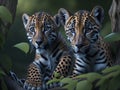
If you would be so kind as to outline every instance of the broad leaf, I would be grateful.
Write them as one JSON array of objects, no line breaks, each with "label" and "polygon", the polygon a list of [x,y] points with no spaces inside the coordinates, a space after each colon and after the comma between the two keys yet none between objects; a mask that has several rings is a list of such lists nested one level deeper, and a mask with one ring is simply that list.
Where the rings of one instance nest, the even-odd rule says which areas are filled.
[{"label": "broad leaf", "polygon": [[108,35],[104,37],[104,40],[108,42],[112,42],[120,40],[120,33],[110,33],[112,34],[108,34]]},{"label": "broad leaf", "polygon": [[72,78],[63,78],[65,79],[61,80],[61,83],[63,83],[63,88],[67,89],[68,90],[74,90],[76,88],[77,80],[72,80]]},{"label": "broad leaf", "polygon": [[114,71],[116,72],[112,72],[104,76],[104,78],[110,78],[115,77],[120,75],[120,71]]},{"label": "broad leaf", "polygon": [[99,87],[100,89],[101,90],[107,90],[109,82],[110,79],[108,78],[103,78],[105,77],[101,78],[102,79],[98,81],[96,85],[96,87]]},{"label": "broad leaf", "polygon": [[0,67],[0,78],[2,75],[6,75],[2,69]]},{"label": "broad leaf", "polygon": [[3,48],[5,42],[5,38],[3,34],[1,32],[0,35],[0,49]]},{"label": "broad leaf", "polygon": [[72,78],[76,79],[81,79],[82,78],[87,79],[87,74],[82,74],[80,75],[79,75],[75,77]]},{"label": "broad leaf", "polygon": [[120,71],[120,65],[115,65],[117,66],[114,66],[107,68],[102,71],[102,73],[108,73],[116,71]]},{"label": "broad leaf", "polygon": [[60,78],[61,77],[60,73],[54,72],[54,77],[56,78]]},{"label": "broad leaf", "polygon": [[59,79],[53,78],[53,79],[48,81],[47,84],[48,85],[54,83],[60,82],[61,79]]},{"label": "broad leaf", "polygon": [[1,54],[0,57],[0,64],[3,69],[7,72],[9,72],[11,70],[12,64],[11,60],[7,55],[3,54]]},{"label": "broad leaf", "polygon": [[100,33],[103,37],[109,34],[109,32],[110,34],[112,30],[111,29],[111,22],[106,22],[106,24],[104,24],[102,30],[101,29]]},{"label": "broad leaf", "polygon": [[15,45],[13,46],[21,50],[26,53],[30,52],[29,51],[29,47],[28,43],[23,42]]},{"label": "broad leaf", "polygon": [[8,9],[6,7],[2,6],[0,6],[0,18],[4,21],[11,23],[12,23],[12,16]]},{"label": "broad leaf", "polygon": [[120,88],[120,76],[114,78],[112,78],[109,84],[109,89],[107,90],[119,90]]},{"label": "broad leaf", "polygon": [[[108,68],[103,71],[104,74],[106,74],[97,82],[96,86],[100,86],[100,90],[106,90],[107,89],[110,90],[110,89],[108,89],[108,85],[109,87],[112,87],[109,85],[110,84],[112,83],[115,84],[116,82],[114,80],[115,78],[120,76],[120,70],[119,70],[119,66],[110,67],[110,68]],[[112,81],[112,82],[111,82]],[[112,90],[112,89],[111,89]]]},{"label": "broad leaf", "polygon": [[101,78],[102,76],[100,74],[96,73],[89,73],[87,74],[83,74],[76,77],[74,78],[77,79],[86,79],[92,83],[93,82],[96,80]]},{"label": "broad leaf", "polygon": [[5,82],[3,78],[2,78],[1,82],[1,86],[2,90],[8,90],[8,89]]},{"label": "broad leaf", "polygon": [[103,76],[97,73],[88,73],[87,76],[87,80],[92,83],[93,82],[101,78]]},{"label": "broad leaf", "polygon": [[85,80],[84,80],[82,81],[81,81],[77,84],[76,89],[77,90],[92,90],[92,85],[89,81]]}]

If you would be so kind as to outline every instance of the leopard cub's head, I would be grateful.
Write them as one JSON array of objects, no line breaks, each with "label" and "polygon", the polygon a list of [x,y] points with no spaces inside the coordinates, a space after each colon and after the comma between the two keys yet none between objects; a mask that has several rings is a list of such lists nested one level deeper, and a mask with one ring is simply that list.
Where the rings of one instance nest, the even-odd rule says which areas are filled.
[{"label": "leopard cub's head", "polygon": [[36,48],[44,48],[49,44],[50,44],[56,39],[57,35],[57,28],[59,27],[59,23],[57,15],[56,15],[53,17],[47,13],[45,12],[38,12],[36,13],[31,16],[27,15],[28,14],[23,14],[22,18],[24,26],[25,27],[28,39],[32,45]]},{"label": "leopard cub's head", "polygon": [[73,48],[76,52],[80,47],[84,45],[85,47],[85,45],[94,44],[99,41],[99,36],[100,38],[99,34],[101,27],[102,21],[103,23],[104,15],[104,11],[102,7],[98,6],[97,6],[93,8],[91,12],[84,10],[80,10],[73,14],[70,13],[70,12],[63,8],[59,9],[58,13],[61,21],[61,23],[64,27],[66,34],[67,37],[73,47]]}]

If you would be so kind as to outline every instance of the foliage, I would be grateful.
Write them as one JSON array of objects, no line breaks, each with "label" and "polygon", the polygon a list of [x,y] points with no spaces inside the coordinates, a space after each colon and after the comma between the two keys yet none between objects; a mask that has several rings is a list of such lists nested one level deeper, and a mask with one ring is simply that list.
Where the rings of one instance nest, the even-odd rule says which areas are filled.
[{"label": "foliage", "polygon": [[[79,10],[85,9],[91,11],[91,9],[96,5],[102,5],[105,10],[105,18],[103,26],[104,26],[103,29],[104,31],[108,31],[111,27],[110,25],[106,24],[106,22],[110,22],[109,19],[108,13],[109,7],[111,3],[112,0],[107,1],[107,4],[102,2],[106,2],[106,0],[93,0],[89,1],[85,0],[54,0],[50,1],[52,0],[18,0],[17,10],[16,15],[15,21],[12,25],[11,29],[9,31],[7,40],[6,45],[7,48],[11,47],[12,47],[17,43],[24,42],[28,42],[22,21],[22,17],[21,19],[23,13],[27,13],[28,15],[32,15],[34,13],[39,11],[43,11],[47,12],[52,15],[54,16],[58,11],[59,8],[65,8],[72,12],[73,13]],[[32,53],[27,53],[27,55],[25,55],[19,50],[15,48],[9,48],[12,50],[10,51],[8,50],[7,52],[10,56],[12,58],[13,64],[13,68],[16,73],[21,77],[24,77],[26,73],[26,67],[33,59],[34,52]],[[64,31],[62,26],[59,31]],[[64,32],[62,33],[65,38],[65,34]],[[109,28],[105,28],[108,27],[110,27]],[[20,66],[23,65],[23,67]]]},{"label": "foliage", "polygon": [[4,78],[2,77],[6,76],[6,75],[10,70],[12,66],[12,64],[10,58],[5,54],[4,53],[5,36],[4,37],[5,30],[4,32],[5,28],[6,30],[5,23],[12,23],[12,16],[8,9],[6,7],[2,6],[0,6],[0,79],[1,85],[0,86],[3,86],[1,87],[2,89],[3,90],[7,90],[6,83],[5,85]]},{"label": "foliage", "polygon": [[8,9],[6,7],[2,6],[0,6],[0,19],[1,17],[2,21],[6,21],[7,22],[12,23],[12,16]]},{"label": "foliage", "polygon": [[4,24],[4,22],[8,23],[6,22],[11,23],[12,23],[12,16],[8,9],[6,7],[2,6],[0,6],[0,49],[3,48],[4,42],[5,44],[5,40],[4,33],[5,33],[4,29],[6,28]]},{"label": "foliage", "polygon": [[110,33],[111,33],[112,29],[111,28],[111,22],[106,22],[106,23],[102,25],[102,30],[101,28],[100,34],[104,37]]},{"label": "foliage", "polygon": [[[9,72],[12,68],[12,62],[11,58],[7,54],[5,50],[7,48],[5,46],[6,40],[4,32],[5,33],[8,31],[6,25],[6,23],[12,23],[12,16],[10,12],[6,7],[2,6],[0,6],[0,89],[4,90],[8,90],[6,84],[4,80],[4,76],[5,78],[9,73]],[[26,53],[29,51],[29,45],[28,44],[23,42],[24,43],[17,44],[13,46],[16,47],[20,49]]]},{"label": "foliage", "polygon": [[5,44],[5,39],[2,33],[0,33],[0,49],[3,48],[4,42]]},{"label": "foliage", "polygon": [[[24,55],[22,60],[20,56],[21,52],[18,56],[17,55],[13,48],[10,51],[7,47],[7,53],[5,52],[6,48],[5,45],[8,47],[14,47],[12,46],[16,47],[24,52],[25,55],[28,54],[29,50],[29,45],[25,42],[26,40],[24,31],[22,31],[23,29],[21,18],[21,14],[25,12],[27,13],[31,13],[32,14],[38,11],[43,10],[50,12],[50,14],[54,14],[57,13],[57,10],[62,7],[67,9],[73,12],[77,11],[80,9],[88,9],[88,10],[92,8],[97,4],[102,5],[106,12],[105,11],[105,16],[106,18],[102,33],[106,42],[112,42],[120,40],[120,34],[113,33],[109,34],[111,30],[111,25],[105,23],[108,21],[108,15],[107,17],[109,6],[109,2],[110,4],[112,0],[111,0],[104,4],[103,1],[96,1],[91,2],[83,0],[73,0],[67,1],[69,0],[64,1],[64,4],[62,0],[55,1],[57,0],[50,1],[48,0],[43,1],[37,0],[30,1],[20,0],[19,0],[18,5],[18,10],[17,14],[16,21],[11,29],[8,33],[7,42],[4,40],[6,40],[4,34],[3,36],[2,30],[6,28],[3,24],[7,22],[11,23],[12,21],[12,16],[8,9],[3,6],[0,6],[0,83],[2,87],[2,90],[6,90],[7,88],[3,79],[4,76],[7,75],[7,74],[12,67],[12,61],[14,61],[15,64],[20,63],[19,64],[19,65],[25,63],[24,64],[26,63],[22,61],[27,61],[30,59],[32,59],[29,53],[30,58],[25,59]],[[64,78],[58,74],[56,73],[54,79],[49,81],[47,84],[50,84],[55,82],[59,82],[63,83],[63,87],[61,88],[66,88],[69,90],[75,89],[76,90],[95,90],[93,89],[100,90],[116,90],[120,89],[119,83],[120,81],[120,66],[113,66],[115,67],[111,67],[104,70],[100,73],[90,73],[77,76],[78,77],[70,78],[71,77]],[[15,68],[16,70],[17,71],[21,73],[20,71]],[[14,45],[14,43],[17,43],[19,44]],[[22,67],[22,70],[24,70],[24,67]],[[15,57],[16,55],[17,57],[17,60]],[[11,55],[13,52],[13,56]],[[15,61],[17,62],[18,63],[15,63]],[[17,42],[22,42],[20,43]]]},{"label": "foliage", "polygon": [[15,45],[13,46],[21,50],[27,54],[29,50],[29,46],[28,43],[23,42]]},{"label": "foliage", "polygon": [[[105,69],[101,72],[99,73],[89,73],[80,75],[73,78],[68,77],[59,79],[59,81],[62,85],[61,89],[62,88],[64,89],[66,88],[68,90],[119,90],[120,88],[119,84],[120,80],[120,65],[115,65],[117,66],[113,66]],[[48,84],[48,85],[57,81],[51,80],[50,80]]]},{"label": "foliage", "polygon": [[8,73],[11,69],[12,65],[11,59],[5,54],[2,54],[1,52],[0,57],[0,67],[2,67],[2,69],[6,72],[4,73]]},{"label": "foliage", "polygon": [[105,41],[110,42],[119,41],[120,39],[120,33],[111,33],[107,35],[104,37],[104,39]]}]

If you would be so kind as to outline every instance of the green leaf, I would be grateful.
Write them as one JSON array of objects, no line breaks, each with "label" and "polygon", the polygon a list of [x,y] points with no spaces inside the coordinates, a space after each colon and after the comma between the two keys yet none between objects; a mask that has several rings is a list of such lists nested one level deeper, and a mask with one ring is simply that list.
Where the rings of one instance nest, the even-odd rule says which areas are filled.
[{"label": "green leaf", "polygon": [[0,6],[0,18],[4,21],[8,21],[6,22],[12,23],[12,16],[10,12],[6,7],[2,6]]},{"label": "green leaf", "polygon": [[13,46],[21,50],[26,53],[30,52],[29,51],[29,47],[28,43],[23,42],[15,45]]},{"label": "green leaf", "polygon": [[5,38],[3,34],[1,32],[0,35],[0,49],[3,48],[5,42]]},{"label": "green leaf", "polygon": [[7,72],[9,72],[11,70],[12,64],[11,60],[7,55],[3,54],[1,54],[0,57],[0,64],[3,69]]},{"label": "green leaf", "polygon": [[103,77],[107,78],[110,78],[115,77],[120,75],[120,71],[115,71],[117,72],[113,72],[108,74]]},{"label": "green leaf", "polygon": [[61,77],[60,73],[54,72],[54,77],[56,78],[60,78]]},{"label": "green leaf", "polygon": [[108,35],[104,37],[104,40],[108,42],[112,42],[120,40],[120,33],[112,33],[108,34]]},{"label": "green leaf", "polygon": [[120,70],[120,65],[116,65],[116,66],[109,67],[103,70],[102,73],[108,73],[113,72],[118,70],[119,72]]},{"label": "green leaf", "polygon": [[0,76],[5,75],[6,75],[2,69],[0,67]]},{"label": "green leaf", "polygon": [[87,74],[81,74],[75,77],[72,78],[76,79],[81,79],[82,78],[87,79]]},{"label": "green leaf", "polygon": [[77,84],[76,89],[77,90],[92,90],[92,85],[89,81],[85,80],[84,80],[82,81],[81,81]]},{"label": "green leaf", "polygon": [[96,80],[101,78],[103,76],[97,73],[89,73],[87,74],[83,74],[76,77],[74,78],[78,79],[82,78],[80,79],[84,78],[82,79],[87,79],[88,81],[92,83],[93,82]]},{"label": "green leaf", "polygon": [[111,33],[112,29],[111,31],[111,22],[106,22],[103,26],[102,31],[101,29],[100,33],[103,37],[110,33]]},{"label": "green leaf", "polygon": [[96,86],[100,86],[101,85],[107,80],[109,79],[107,77],[107,79],[103,77],[103,78],[100,79],[96,84]]},{"label": "green leaf", "polygon": [[[112,79],[120,76],[120,69],[119,69],[120,67],[119,66],[113,66],[113,67],[108,68],[104,70],[103,72],[105,75],[97,83],[96,86],[100,86],[100,90],[110,90],[110,89],[108,89],[108,85],[110,87],[109,84],[111,84],[111,80],[114,81],[114,80],[112,80]],[[113,84],[115,84],[115,82],[112,82]],[[120,81],[120,80],[119,80]],[[112,90],[112,89],[111,89]],[[116,90],[117,90],[117,89]]]},{"label": "green leaf", "polygon": [[60,81],[63,83],[70,83],[72,80],[72,78],[65,78]]},{"label": "green leaf", "polygon": [[[107,69],[103,70],[104,76],[99,80],[96,85],[97,87],[100,87],[100,90],[118,90],[119,84],[118,84],[120,82],[120,77],[119,77],[120,76],[120,66],[117,65],[117,66],[114,66],[106,69]],[[116,85],[116,86],[115,86]],[[114,87],[115,87],[115,88]],[[108,89],[109,88],[109,89]],[[114,88],[114,89],[113,89]]]},{"label": "green leaf", "polygon": [[103,76],[97,73],[88,73],[87,76],[87,80],[92,83],[93,82],[101,78]]},{"label": "green leaf", "polygon": [[108,90],[119,90],[120,88],[120,76],[118,76],[116,77],[111,79],[111,81],[110,81]]},{"label": "green leaf", "polygon": [[8,89],[5,82],[3,78],[2,78],[1,82],[2,80],[1,84],[2,88],[1,86],[2,90],[8,90]]},{"label": "green leaf", "polygon": [[72,80],[72,78],[65,78],[61,80],[61,84],[62,82],[64,86],[62,87],[68,90],[74,90],[75,86],[76,88],[77,80]]},{"label": "green leaf", "polygon": [[98,81],[96,85],[96,87],[100,87],[100,90],[107,90],[109,82],[109,78],[108,78],[102,77],[104,78],[100,78],[102,79]]},{"label": "green leaf", "polygon": [[48,85],[53,83],[60,82],[61,79],[59,79],[53,78],[53,79],[48,81],[47,83]]}]

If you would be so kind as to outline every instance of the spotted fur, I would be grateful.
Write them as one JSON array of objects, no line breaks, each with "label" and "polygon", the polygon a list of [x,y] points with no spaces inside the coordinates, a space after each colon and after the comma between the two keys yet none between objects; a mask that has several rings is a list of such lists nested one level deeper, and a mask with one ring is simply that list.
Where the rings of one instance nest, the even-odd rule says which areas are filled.
[{"label": "spotted fur", "polygon": [[24,89],[25,88],[28,90],[34,90],[35,88],[39,88],[36,90],[42,90],[46,89],[45,86],[46,82],[51,78],[54,71],[61,74],[62,76],[66,76],[70,74],[70,70],[71,68],[70,66],[72,63],[71,59],[72,61],[70,50],[69,48],[62,37],[58,30],[59,24],[59,19],[57,15],[56,15],[53,17],[47,13],[45,12],[39,12],[34,14],[31,16],[26,15],[28,14],[23,14],[23,18],[22,16],[24,27],[25,27],[27,36],[30,43],[35,47],[36,51],[35,59],[30,65],[28,69],[28,75],[24,85]]},{"label": "spotted fur", "polygon": [[111,56],[109,52],[109,49],[105,47],[108,47],[100,35],[100,31],[101,27],[104,17],[104,11],[102,7],[100,6],[95,6],[91,12],[90,12],[86,10],[80,10],[75,13],[76,14],[71,15],[70,12],[63,8],[61,8],[58,12],[59,15],[61,19],[61,23],[64,27],[66,34],[67,37],[70,42],[71,45],[74,51],[74,55],[76,59],[75,62],[74,70],[73,71],[73,75],[76,75],[89,72],[98,71],[96,72],[100,71],[109,66],[111,66],[111,63],[113,63]]}]

